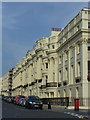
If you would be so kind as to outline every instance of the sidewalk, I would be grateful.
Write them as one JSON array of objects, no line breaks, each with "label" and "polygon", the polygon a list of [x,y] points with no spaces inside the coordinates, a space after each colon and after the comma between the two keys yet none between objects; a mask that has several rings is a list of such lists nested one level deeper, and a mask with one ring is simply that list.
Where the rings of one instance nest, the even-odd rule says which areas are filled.
[{"label": "sidewalk", "polygon": [[[74,106],[67,106],[69,107],[56,105],[51,105],[52,109],[73,109],[74,111]],[[79,109],[82,110],[90,111],[89,107],[79,106]],[[48,109],[48,105],[44,104],[43,107],[46,109]]]},{"label": "sidewalk", "polygon": [[[79,109],[84,110],[90,110],[90,108],[88,107],[83,106],[79,106]],[[74,109],[74,106],[69,106],[68,109]]]},{"label": "sidewalk", "polygon": [[[66,109],[65,108],[65,106],[53,105],[51,105],[51,109],[54,110]],[[48,109],[48,105],[44,104],[43,107],[45,110]]]},{"label": "sidewalk", "polygon": [[79,117],[89,119],[90,117],[90,110],[86,109],[86,107],[80,106],[79,111],[74,111],[74,106],[69,106],[67,109],[66,106],[52,105],[51,104],[51,109],[48,109],[48,105],[43,105],[43,109],[45,110],[57,112],[63,112],[67,114],[70,113],[72,115],[73,114],[74,115],[78,115]]}]

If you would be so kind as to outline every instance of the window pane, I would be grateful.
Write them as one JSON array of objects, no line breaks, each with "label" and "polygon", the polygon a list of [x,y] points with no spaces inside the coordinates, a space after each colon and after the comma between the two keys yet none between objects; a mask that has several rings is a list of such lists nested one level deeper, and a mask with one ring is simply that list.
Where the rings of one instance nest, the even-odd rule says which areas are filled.
[{"label": "window pane", "polygon": [[90,45],[88,48],[88,51],[90,51]]},{"label": "window pane", "polygon": [[90,70],[90,61],[88,61],[88,70]]},{"label": "window pane", "polygon": [[88,22],[88,28],[90,28],[90,22]]},{"label": "window pane", "polygon": [[46,68],[48,68],[48,63],[46,63]]}]

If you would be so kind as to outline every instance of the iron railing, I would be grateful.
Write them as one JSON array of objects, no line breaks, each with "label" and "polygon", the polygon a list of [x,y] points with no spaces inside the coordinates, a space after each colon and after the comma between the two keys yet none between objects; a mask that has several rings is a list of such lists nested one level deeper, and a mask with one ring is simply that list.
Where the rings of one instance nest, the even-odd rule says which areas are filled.
[{"label": "iron railing", "polygon": [[[51,104],[52,105],[56,105],[65,106],[69,107],[67,106],[74,106],[74,102],[75,98],[73,97],[63,97],[59,98],[41,98],[41,99],[43,103],[44,104],[48,104],[49,101]],[[79,100],[79,105],[81,106],[85,106],[85,104],[89,105],[90,98],[78,98]]]},{"label": "iron railing", "polygon": [[51,105],[56,105],[65,106],[69,106],[69,97],[63,97],[61,98],[41,98],[41,99],[43,103],[44,104],[48,104],[49,101]]}]

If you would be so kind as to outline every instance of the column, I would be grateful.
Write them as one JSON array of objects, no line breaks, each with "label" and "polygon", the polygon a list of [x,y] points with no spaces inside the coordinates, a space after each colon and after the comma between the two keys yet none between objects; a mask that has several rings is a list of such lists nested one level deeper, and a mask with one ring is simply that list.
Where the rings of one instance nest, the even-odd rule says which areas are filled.
[{"label": "column", "polygon": [[[76,49],[76,45],[74,43],[74,48],[75,46],[74,51],[74,74],[73,78],[75,78],[77,75],[77,54]],[[73,84],[75,84],[75,81],[73,81]]]},{"label": "column", "polygon": [[55,60],[55,82],[57,82],[57,87],[55,93],[55,97],[58,97],[58,86],[59,76],[59,72],[58,68],[59,64],[58,57],[56,57]]},{"label": "column", "polygon": [[63,51],[62,58],[62,85],[64,80],[65,80],[65,65],[64,67],[65,63],[65,57],[64,59],[65,56]]},{"label": "column", "polygon": [[82,41],[81,46],[81,73],[82,87],[82,92],[83,102],[84,106],[88,106],[88,100],[87,102],[88,96],[88,83],[87,79],[88,71],[87,72],[88,68],[87,69],[88,65],[88,57],[87,44],[87,39],[83,38],[82,40],[81,38],[81,43]]},{"label": "column", "polygon": [[55,82],[58,82],[59,76],[58,65],[59,67],[58,58],[55,58],[55,71],[54,69],[55,73]]},{"label": "column", "polygon": [[39,57],[37,63],[37,79],[41,79],[42,78],[41,67],[42,63],[42,59],[43,58]]},{"label": "column", "polygon": [[48,82],[53,82],[53,60],[54,59],[50,58],[49,71],[49,78]]},{"label": "column", "polygon": [[70,48],[68,48],[68,82],[70,85],[70,74],[71,76],[70,69]]},{"label": "column", "polygon": [[36,88],[36,93],[38,97],[39,95],[39,90],[38,79],[37,81],[36,85],[37,83]]}]

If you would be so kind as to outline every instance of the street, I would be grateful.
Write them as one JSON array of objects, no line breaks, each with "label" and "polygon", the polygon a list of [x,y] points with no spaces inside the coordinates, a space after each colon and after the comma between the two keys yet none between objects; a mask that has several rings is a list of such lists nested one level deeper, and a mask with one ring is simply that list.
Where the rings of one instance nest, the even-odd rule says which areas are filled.
[{"label": "street", "polygon": [[23,107],[15,105],[11,103],[11,104],[8,103],[3,101],[2,106],[2,117],[5,118],[75,118],[75,117],[68,115],[63,112],[55,112],[47,110],[46,110],[42,109],[44,110],[32,109],[27,109]]},{"label": "street", "polygon": [[72,115],[68,112],[71,111],[71,113],[74,112],[70,110],[64,109],[58,110],[54,110],[50,109],[52,110],[44,109],[43,107],[43,110],[35,109],[27,109],[23,107],[10,103],[8,103],[4,101],[2,103],[2,118],[61,118],[65,120],[65,117],[67,120],[67,118],[71,119],[75,119],[76,120],[78,117],[79,119],[79,117],[72,114]]}]

